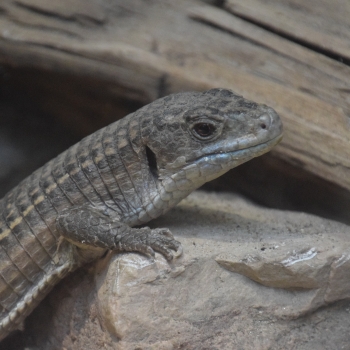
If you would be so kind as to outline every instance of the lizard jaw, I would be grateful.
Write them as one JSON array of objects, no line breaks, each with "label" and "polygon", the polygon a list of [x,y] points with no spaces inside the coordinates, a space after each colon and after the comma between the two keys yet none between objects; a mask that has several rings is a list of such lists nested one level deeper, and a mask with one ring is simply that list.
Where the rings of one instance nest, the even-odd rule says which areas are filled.
[{"label": "lizard jaw", "polygon": [[[231,169],[239,165],[248,161],[253,158],[257,157],[270,151],[275,145],[281,141],[283,135],[281,134],[276,137],[266,142],[262,143],[242,149],[229,152],[221,153],[217,153],[209,154],[198,159],[191,163],[189,166],[190,167],[194,165],[199,168],[202,181],[202,185],[206,182],[210,181],[222,175]],[[184,167],[185,172],[187,167]]]},{"label": "lizard jaw", "polygon": [[201,157],[183,167],[174,173],[160,178],[162,187],[164,188],[166,192],[171,192],[175,191],[182,192],[182,198],[186,197],[187,193],[191,192],[205,183],[214,179],[222,175],[231,169],[253,158],[268,152],[282,139],[282,133],[276,137],[266,142],[243,149],[230,152],[209,154]]}]

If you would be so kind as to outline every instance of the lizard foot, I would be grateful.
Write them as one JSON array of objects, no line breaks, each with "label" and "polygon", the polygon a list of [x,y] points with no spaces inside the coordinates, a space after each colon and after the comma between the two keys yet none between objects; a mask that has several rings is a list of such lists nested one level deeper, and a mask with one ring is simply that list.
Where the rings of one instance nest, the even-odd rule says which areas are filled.
[{"label": "lizard foot", "polygon": [[[122,237],[119,241],[117,245],[118,250],[123,251],[135,251],[146,255],[154,259],[155,251],[156,251],[162,254],[169,261],[175,257],[176,258],[182,254],[182,250],[181,243],[175,240],[172,234],[169,229],[165,228],[161,228],[151,229],[148,227],[137,229],[132,229],[131,232]],[[176,252],[175,254],[170,250],[174,250]]]}]

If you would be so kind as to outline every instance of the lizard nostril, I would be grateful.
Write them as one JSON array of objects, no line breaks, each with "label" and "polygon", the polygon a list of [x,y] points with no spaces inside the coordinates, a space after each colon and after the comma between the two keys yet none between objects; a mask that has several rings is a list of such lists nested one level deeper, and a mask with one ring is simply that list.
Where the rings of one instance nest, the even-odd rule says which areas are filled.
[{"label": "lizard nostril", "polygon": [[272,121],[271,118],[271,116],[267,113],[263,113],[259,118],[258,124],[261,130],[262,129],[269,129]]}]

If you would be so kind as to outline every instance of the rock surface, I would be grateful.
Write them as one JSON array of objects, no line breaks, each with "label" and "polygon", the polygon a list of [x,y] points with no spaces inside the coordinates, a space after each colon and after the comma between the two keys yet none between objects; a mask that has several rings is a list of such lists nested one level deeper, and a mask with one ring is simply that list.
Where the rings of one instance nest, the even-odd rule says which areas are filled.
[{"label": "rock surface", "polygon": [[259,207],[236,195],[196,192],[169,213],[153,222],[152,227],[169,227],[184,246],[184,255],[170,265],[158,253],[154,262],[138,254],[109,254],[97,263],[80,270],[62,282],[28,320],[24,334],[26,347],[35,349],[179,349],[350,349],[350,302],[344,299],[350,298],[350,259],[349,226],[307,214],[273,210]]}]

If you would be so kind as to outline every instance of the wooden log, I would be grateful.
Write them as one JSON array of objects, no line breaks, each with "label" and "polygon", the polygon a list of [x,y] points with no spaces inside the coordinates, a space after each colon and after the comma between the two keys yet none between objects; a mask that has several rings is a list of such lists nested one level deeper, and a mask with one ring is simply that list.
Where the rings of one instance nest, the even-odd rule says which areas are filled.
[{"label": "wooden log", "polygon": [[[272,21],[271,17],[276,16],[276,12],[262,22],[262,10],[267,15],[271,9],[265,3],[254,1],[254,13],[244,14],[249,6],[226,0],[226,8],[214,7],[195,0],[160,0],[146,1],[68,0],[57,2],[45,0],[5,0],[0,6],[0,64],[18,69],[31,69],[41,73],[42,95],[36,97],[40,103],[56,98],[55,80],[45,79],[43,74],[55,73],[83,81],[89,80],[91,87],[86,93],[85,99],[73,99],[74,91],[67,89],[67,96],[61,98],[65,104],[77,104],[93,97],[95,102],[94,114],[99,118],[104,115],[105,110],[96,97],[104,95],[103,103],[119,98],[147,103],[161,96],[183,90],[201,90],[219,86],[233,89],[247,98],[268,104],[275,108],[281,116],[285,125],[285,136],[283,142],[275,149],[274,154],[319,176],[350,190],[350,97],[350,67],[276,34],[278,26],[283,27],[283,23]],[[324,42],[330,51],[348,59],[346,42],[337,52],[328,39]],[[305,36],[319,46],[318,39],[304,29]],[[288,25],[304,28],[306,24],[293,19]],[[285,3],[283,9],[287,17],[294,7]],[[58,84],[59,96],[65,96],[64,85]],[[274,24],[273,33],[267,30],[266,20]],[[55,103],[55,112],[58,116],[62,112]],[[50,109],[50,103],[46,103],[46,109]],[[249,18],[244,20],[234,15]],[[258,27],[259,22],[266,28]],[[17,83],[26,85],[18,79]],[[349,30],[343,29],[348,36]],[[334,21],[340,20],[335,16]]]},{"label": "wooden log", "polygon": [[310,0],[306,1],[300,0],[271,0],[267,1],[255,0],[240,1],[236,0],[227,0],[224,7],[234,14],[270,29],[293,40],[306,44],[311,48],[331,55],[336,59],[350,61],[350,33],[349,29],[350,7],[349,1],[345,0],[334,0],[330,1],[324,0]]}]

